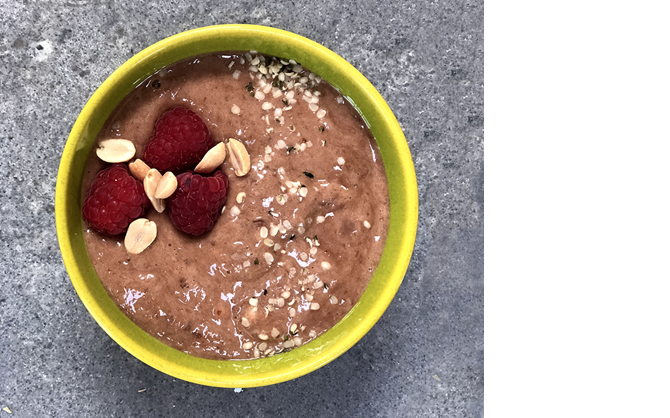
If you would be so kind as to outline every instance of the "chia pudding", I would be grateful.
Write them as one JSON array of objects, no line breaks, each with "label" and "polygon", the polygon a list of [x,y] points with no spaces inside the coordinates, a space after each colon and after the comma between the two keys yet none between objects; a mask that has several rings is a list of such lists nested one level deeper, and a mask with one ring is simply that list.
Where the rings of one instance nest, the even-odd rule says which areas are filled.
[{"label": "chia pudding", "polygon": [[[238,177],[228,157],[220,167],[229,179],[227,201],[212,230],[196,237],[177,230],[169,218],[169,206],[162,214],[150,207],[145,218],[156,223],[157,237],[140,255],[126,251],[123,235],[110,237],[97,232],[84,222],[84,237],[91,260],[108,294],[128,317],[143,330],[169,346],[192,355],[210,359],[248,359],[274,355],[308,343],[340,321],[360,299],[378,264],[385,244],[389,214],[389,196],[385,171],[375,140],[358,112],[333,86],[293,61],[265,56],[252,51],[210,54],[174,63],[145,80],[120,103],[100,131],[96,141],[121,138],[133,141],[140,159],[161,114],[179,105],[196,113],[207,125],[215,144],[235,137],[245,146],[250,158],[250,171]],[[82,202],[97,173],[109,165],[98,158],[94,148],[88,158],[83,181]]]}]

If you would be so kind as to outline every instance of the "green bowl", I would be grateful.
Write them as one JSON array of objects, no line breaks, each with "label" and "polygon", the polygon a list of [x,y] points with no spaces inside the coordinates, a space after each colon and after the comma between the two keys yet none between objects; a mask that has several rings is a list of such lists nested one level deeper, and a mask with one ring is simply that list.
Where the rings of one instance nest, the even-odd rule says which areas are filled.
[{"label": "green bowl", "polygon": [[[117,69],[97,90],[86,104],[73,127],[62,154],[56,188],[56,226],[63,259],[73,285],[83,303],[96,321],[113,339],[131,354],[148,365],[177,378],[204,385],[241,388],[275,384],[307,374],[330,362],[350,348],[370,330],[390,304],[403,279],[413,251],[418,219],[418,192],[413,162],[405,137],[394,115],[382,97],[363,75],[337,54],[310,40],[292,33],[267,27],[250,25],[222,25],[191,30],[165,39],[140,52]],[[142,330],[126,317],[107,294],[96,273],[87,252],[82,234],[81,191],[85,163],[99,130],[120,101],[143,80],[163,67],[192,56],[226,50],[252,50],[297,61],[318,74],[334,86],[355,105],[369,126],[378,143],[388,178],[390,198],[390,222],[387,240],[380,263],[369,285],[359,301],[347,315],[331,329],[309,343],[288,352],[266,358],[241,361],[201,359],[181,352],[163,344]]]}]

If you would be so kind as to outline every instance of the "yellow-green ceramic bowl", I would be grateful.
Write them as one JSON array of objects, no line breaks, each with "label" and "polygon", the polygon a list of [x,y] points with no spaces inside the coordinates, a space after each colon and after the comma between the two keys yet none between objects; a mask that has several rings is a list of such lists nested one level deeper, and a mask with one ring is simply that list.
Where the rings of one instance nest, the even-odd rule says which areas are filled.
[{"label": "yellow-green ceramic bowl", "polygon": [[[201,28],[182,33],[163,40],[138,53],[119,68],[101,85],[86,104],[74,125],[63,152],[59,169],[56,192],[56,222],[59,242],[65,266],[80,298],[98,324],[120,345],[139,360],[169,375],[198,384],[225,387],[250,387],[274,384],[302,376],[332,361],[351,347],[371,329],[391,302],[406,272],[414,246],[418,217],[418,191],[413,163],[405,137],[394,115],[382,97],[363,75],[337,54],[310,40],[292,33],[267,27],[248,25],[224,25]],[[289,352],[267,358],[243,361],[207,360],[188,355],[163,344],[139,328],[120,311],[104,289],[88,256],[82,235],[81,188],[85,162],[100,128],[121,100],[143,80],[163,67],[180,60],[196,55],[227,50],[252,50],[297,61],[326,79],[354,103],[368,124],[379,145],[388,178],[391,206],[388,236],[382,258],[374,276],[359,302],[337,325],[313,341]]]}]

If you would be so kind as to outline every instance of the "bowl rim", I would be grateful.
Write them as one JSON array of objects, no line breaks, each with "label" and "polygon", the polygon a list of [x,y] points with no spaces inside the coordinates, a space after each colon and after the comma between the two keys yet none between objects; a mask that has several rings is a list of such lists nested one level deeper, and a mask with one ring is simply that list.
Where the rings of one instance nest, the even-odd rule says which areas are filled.
[{"label": "bowl rim", "polygon": [[[93,94],[80,113],[66,142],[59,167],[55,198],[55,214],[58,239],[64,264],[78,296],[96,321],[110,337],[133,356],[150,366],[176,378],[204,385],[237,388],[270,385],[293,379],[320,368],[348,350],[370,330],[390,304],[404,277],[413,251],[418,222],[418,190],[412,157],[401,127],[384,99],[366,78],[346,60],[320,44],[288,31],[257,25],[232,24],[202,27],[177,34],[162,40],[141,51],[124,63],[107,78]],[[125,317],[108,295],[99,293],[104,289],[95,272],[81,256],[81,211],[67,211],[72,206],[80,208],[81,174],[74,167],[77,158],[89,153],[92,142],[87,147],[82,138],[96,136],[98,131],[91,127],[97,113],[104,114],[103,104],[112,109],[125,95],[116,99],[109,99],[109,95],[123,87],[129,92],[145,78],[137,78],[137,67],[152,68],[154,72],[163,67],[160,59],[185,48],[214,44],[222,38],[258,39],[256,48],[243,48],[276,55],[263,49],[277,45],[302,54],[305,59],[298,61],[313,70],[307,63],[311,59],[325,70],[317,73],[338,88],[342,87],[322,73],[331,71],[352,95],[345,94],[359,111],[371,128],[383,131],[388,154],[394,163],[393,170],[395,196],[391,195],[391,219],[394,223],[392,244],[390,226],[382,258],[371,282],[358,303],[338,324],[309,343],[287,353],[254,360],[208,360],[188,355],[160,343]],[[391,194],[392,185],[386,158],[382,152]],[[365,113],[358,107],[363,102],[372,108]],[[213,49],[205,52],[222,51],[226,49]],[[386,280],[376,281],[378,274]],[[112,312],[110,302],[118,312]],[[80,234],[77,234],[77,215]],[[373,281],[379,285],[371,289]],[[387,252],[391,244],[394,250]]]}]

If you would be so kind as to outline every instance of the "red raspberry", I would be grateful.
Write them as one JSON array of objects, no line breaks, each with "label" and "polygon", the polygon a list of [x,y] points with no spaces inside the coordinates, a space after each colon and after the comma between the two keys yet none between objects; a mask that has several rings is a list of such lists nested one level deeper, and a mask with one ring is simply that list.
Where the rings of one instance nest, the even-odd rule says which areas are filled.
[{"label": "red raspberry", "polygon": [[207,127],[200,117],[194,112],[182,107],[175,107],[165,112],[156,122],[153,136],[144,149],[143,160],[150,166],[162,172],[171,171],[176,174],[195,167],[214,144],[210,133]]},{"label": "red raspberry", "polygon": [[178,186],[176,190],[167,200],[170,218],[176,228],[186,233],[196,236],[200,235],[212,229],[220,214],[222,208],[226,201],[228,185],[228,177],[223,171],[217,170],[211,177],[205,177],[188,171],[177,176]]},{"label": "red raspberry", "polygon": [[143,185],[130,174],[125,164],[114,164],[109,167],[98,172],[84,201],[82,212],[85,221],[94,229],[101,233],[112,236],[124,233],[131,222],[145,214],[150,202],[144,191]]}]

